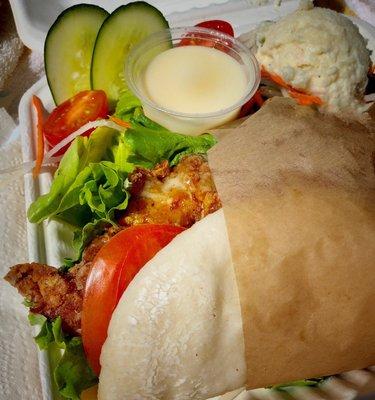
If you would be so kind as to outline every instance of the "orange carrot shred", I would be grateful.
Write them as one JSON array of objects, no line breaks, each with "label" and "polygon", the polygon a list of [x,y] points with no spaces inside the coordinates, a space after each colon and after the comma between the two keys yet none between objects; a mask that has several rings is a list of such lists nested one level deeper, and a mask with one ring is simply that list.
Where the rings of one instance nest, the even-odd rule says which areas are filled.
[{"label": "orange carrot shred", "polygon": [[317,105],[321,105],[324,103],[323,102],[320,98],[316,96],[310,95],[294,90],[288,90],[288,91],[291,97],[295,99],[300,105],[311,105],[315,104]]},{"label": "orange carrot shred", "polygon": [[114,116],[109,116],[109,119],[119,125],[125,128],[129,128],[131,127],[130,123],[129,123],[118,118]]},{"label": "orange carrot shred", "polygon": [[281,87],[286,88],[290,96],[296,100],[298,104],[303,105],[311,105],[315,104],[318,105],[322,105],[324,101],[317,96],[311,95],[301,90],[296,89],[291,86],[284,81],[282,77],[276,74],[269,72],[262,67],[261,74],[263,78],[270,79]]},{"label": "orange carrot shred", "polygon": [[282,77],[276,74],[272,73],[269,72],[262,67],[261,74],[262,77],[267,79],[271,80],[280,86],[284,88],[289,89],[290,87],[283,79]]},{"label": "orange carrot shred", "polygon": [[37,117],[37,127],[36,125],[37,135],[36,158],[35,165],[32,171],[33,176],[34,180],[39,174],[43,163],[44,153],[44,147],[43,124],[43,105],[39,97],[33,95],[32,99],[32,103],[36,111]]}]

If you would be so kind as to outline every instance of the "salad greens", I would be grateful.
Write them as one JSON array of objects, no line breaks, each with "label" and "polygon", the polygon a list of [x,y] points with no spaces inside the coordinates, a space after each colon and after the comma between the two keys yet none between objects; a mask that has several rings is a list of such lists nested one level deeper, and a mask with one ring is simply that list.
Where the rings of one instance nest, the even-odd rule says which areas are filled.
[{"label": "salad greens", "polygon": [[[148,119],[143,113],[138,99],[132,95],[130,91],[125,91],[119,101],[116,111],[116,116],[130,122],[132,127],[123,132],[105,127],[98,128],[88,137],[79,136],[74,140],[62,159],[60,165],[55,174],[49,193],[39,197],[30,207],[28,211],[29,222],[38,223],[49,218],[53,218],[69,224],[74,228],[74,237],[73,246],[79,259],[84,247],[93,236],[101,232],[105,226],[116,224],[115,215],[116,211],[125,210],[128,204],[129,196],[129,183],[127,179],[128,175],[136,167],[152,168],[158,163],[164,160],[168,160],[171,166],[175,166],[184,155],[195,153],[204,154],[217,142],[211,134],[205,134],[193,137],[172,132]],[[68,266],[73,265],[70,260]]]},{"label": "salad greens", "polygon": [[121,95],[117,103],[114,115],[118,118],[122,119],[122,120],[130,122],[130,120],[134,115],[135,109],[141,109],[142,104],[140,100],[135,96],[133,94],[130,90],[126,89]]},{"label": "salad greens", "polygon": [[119,198],[118,188],[119,184],[114,180],[114,173],[120,178],[132,170],[132,166],[125,161],[129,152],[119,132],[110,128],[100,127],[95,130],[89,138],[80,136],[74,140],[62,159],[54,177],[49,193],[39,197],[29,208],[28,215],[30,222],[39,223],[45,219],[57,216],[74,226],[84,226],[91,218],[91,214],[98,212],[100,216],[110,213],[106,202],[109,192]]},{"label": "salad greens", "polygon": [[216,139],[210,134],[203,134],[199,136],[192,136],[180,134],[172,132],[146,117],[143,113],[140,100],[134,96],[130,90],[125,90],[119,100],[115,112],[116,117],[131,123],[132,128],[126,131],[126,140],[132,150],[129,156],[128,161],[136,165],[146,168],[151,168],[155,165],[163,160],[168,160],[170,165],[173,166],[177,164],[183,156],[194,153],[200,154],[204,154],[216,143]]},{"label": "salad greens", "polygon": [[82,391],[96,384],[98,380],[88,364],[84,352],[81,338],[68,336],[63,331],[61,325],[62,322],[60,316],[53,321],[49,321],[42,315],[30,313],[29,320],[31,325],[37,325],[41,327],[40,333],[34,338],[40,350],[46,350],[52,355],[53,365],[52,371],[57,391],[64,397],[73,400],[79,400],[79,396]]},{"label": "salad greens", "polygon": [[[132,150],[127,160],[135,165],[147,168],[151,168],[158,163],[164,160],[168,160],[170,165],[173,166],[177,164],[183,156],[193,153],[206,153],[216,142],[214,138],[209,134],[205,134],[198,136],[189,136],[171,132],[159,126],[149,126],[145,116],[142,115],[138,120],[131,120],[133,128],[126,131],[126,140]],[[158,125],[153,122],[151,121],[152,125]]]}]

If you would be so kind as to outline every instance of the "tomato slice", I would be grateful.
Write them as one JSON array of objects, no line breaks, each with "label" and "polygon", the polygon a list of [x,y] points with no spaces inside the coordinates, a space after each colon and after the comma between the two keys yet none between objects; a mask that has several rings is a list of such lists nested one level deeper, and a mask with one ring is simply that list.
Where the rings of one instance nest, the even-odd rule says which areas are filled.
[{"label": "tomato slice", "polygon": [[122,230],[117,234],[105,245],[101,248],[95,258],[86,283],[85,292],[83,303],[81,331],[84,349],[89,363],[96,374],[100,373],[100,364],[99,360],[102,346],[107,336],[107,330],[113,312],[123,293],[134,277],[145,264],[159,251],[165,246],[178,234],[182,232],[184,228],[171,225],[150,225],[138,225]]},{"label": "tomato slice", "polygon": [[[108,104],[107,97],[104,91],[100,90],[88,90],[80,92],[71,98],[67,100],[53,110],[44,124],[43,131],[44,136],[48,144],[53,147],[70,134],[89,122],[101,118],[107,117],[108,113]],[[56,154],[63,154],[68,146],[65,147]],[[91,129],[84,134],[89,135],[92,131]]]},{"label": "tomato slice", "polygon": [[226,34],[230,36],[234,37],[234,32],[233,28],[229,22],[222,20],[207,20],[209,21],[204,21],[195,25],[197,27],[202,27],[204,28],[216,30]]},{"label": "tomato slice", "polygon": [[[195,25],[196,27],[200,27],[215,30],[229,35],[234,37],[234,31],[230,23],[222,20],[207,20],[209,21],[204,21]],[[194,38],[194,33],[189,34],[190,37],[184,38],[180,41],[179,46],[193,45],[197,45],[209,47],[218,47],[216,41],[211,39],[209,35],[207,35],[207,41],[205,38],[206,34],[199,34],[200,37]]]}]

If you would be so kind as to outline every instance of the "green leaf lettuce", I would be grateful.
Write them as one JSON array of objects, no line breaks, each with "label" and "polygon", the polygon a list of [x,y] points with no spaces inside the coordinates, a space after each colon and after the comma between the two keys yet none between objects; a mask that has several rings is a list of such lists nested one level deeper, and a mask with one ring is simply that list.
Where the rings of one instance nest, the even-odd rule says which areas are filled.
[{"label": "green leaf lettuce", "polygon": [[133,93],[128,89],[123,91],[116,106],[115,113],[116,117],[129,122],[133,115],[136,109],[141,109],[141,103],[139,99],[133,95]]},{"label": "green leaf lettuce", "polygon": [[35,338],[35,340],[41,350],[47,350],[53,362],[52,368],[53,378],[53,387],[59,394],[65,398],[73,400],[79,400],[80,393],[84,390],[96,384],[98,380],[88,364],[83,349],[81,337],[72,337],[64,333],[61,326],[62,322],[60,316],[53,321],[49,321],[42,315],[30,313],[29,318],[31,325],[39,325],[41,328],[39,333]]},{"label": "green leaf lettuce", "polygon": [[297,387],[317,387],[330,378],[328,377],[321,377],[319,378],[313,378],[300,380],[278,385],[271,386],[270,389],[288,393]]},{"label": "green leaf lettuce", "polygon": [[[29,222],[37,223],[49,218],[56,217],[76,227],[82,227],[96,217],[101,218],[106,217],[112,213],[114,208],[118,207],[123,208],[127,197],[126,191],[123,187],[127,174],[133,167],[127,161],[129,150],[120,132],[106,127],[102,127],[95,130],[89,138],[80,136],[76,138],[62,159],[60,165],[55,174],[49,193],[39,197],[30,207],[28,211]],[[117,202],[116,206],[107,199],[113,195]]]}]

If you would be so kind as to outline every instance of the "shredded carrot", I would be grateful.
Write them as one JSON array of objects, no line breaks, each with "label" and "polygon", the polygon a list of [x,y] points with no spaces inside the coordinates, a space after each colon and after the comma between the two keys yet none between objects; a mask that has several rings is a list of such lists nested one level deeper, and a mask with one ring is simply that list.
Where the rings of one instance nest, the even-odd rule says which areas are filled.
[{"label": "shredded carrot", "polygon": [[43,124],[43,105],[39,97],[33,95],[32,99],[32,103],[36,111],[37,117],[37,125],[36,127],[37,135],[36,158],[35,165],[32,171],[33,176],[34,180],[39,174],[43,163],[44,153],[44,147]]},{"label": "shredded carrot", "polygon": [[114,116],[109,116],[109,119],[119,125],[125,128],[129,128],[131,127],[130,123],[129,123],[118,118]]},{"label": "shredded carrot", "polygon": [[293,98],[301,105],[311,105],[315,104],[317,105],[321,105],[324,103],[323,102],[319,97],[303,93],[295,90],[289,89],[288,92],[292,98]]},{"label": "shredded carrot", "polygon": [[262,77],[267,79],[271,80],[280,86],[284,88],[289,89],[290,87],[283,79],[282,77],[276,74],[272,73],[269,72],[262,67],[261,74]]},{"label": "shredded carrot", "polygon": [[276,74],[268,72],[262,67],[261,73],[262,77],[266,78],[271,80],[288,91],[289,95],[296,100],[298,104],[303,105],[311,105],[315,104],[318,105],[322,105],[323,101],[317,96],[311,95],[301,90],[296,89],[291,86],[284,81],[283,78]]}]

